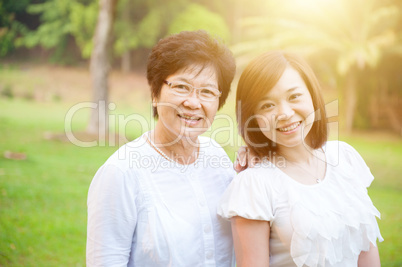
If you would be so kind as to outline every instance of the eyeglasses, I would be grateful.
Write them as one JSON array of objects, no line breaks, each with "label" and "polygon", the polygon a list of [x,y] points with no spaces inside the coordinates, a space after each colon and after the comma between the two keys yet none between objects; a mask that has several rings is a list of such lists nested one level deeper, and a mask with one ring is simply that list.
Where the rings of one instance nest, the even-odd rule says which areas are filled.
[{"label": "eyeglasses", "polygon": [[185,97],[190,95],[195,89],[199,99],[206,101],[213,101],[219,98],[222,94],[218,89],[209,87],[197,88],[189,84],[182,82],[170,82],[165,80],[164,83],[167,84],[175,95]]}]

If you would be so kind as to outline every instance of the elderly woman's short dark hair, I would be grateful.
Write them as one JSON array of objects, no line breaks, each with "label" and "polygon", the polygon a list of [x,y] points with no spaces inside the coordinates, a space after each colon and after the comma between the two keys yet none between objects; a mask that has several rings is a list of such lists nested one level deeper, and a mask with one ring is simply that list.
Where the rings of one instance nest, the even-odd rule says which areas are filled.
[{"label": "elderly woman's short dark hair", "polygon": [[[213,66],[217,75],[219,90],[223,93],[219,99],[219,108],[223,106],[230,91],[230,86],[234,76],[236,68],[234,58],[230,50],[220,41],[212,37],[205,31],[200,30],[198,31],[184,31],[160,40],[153,48],[148,60],[147,71],[147,77],[151,90],[152,98],[158,98],[164,81],[168,76],[173,74],[180,70],[193,65]],[[154,117],[158,116],[155,106],[154,108]]]}]

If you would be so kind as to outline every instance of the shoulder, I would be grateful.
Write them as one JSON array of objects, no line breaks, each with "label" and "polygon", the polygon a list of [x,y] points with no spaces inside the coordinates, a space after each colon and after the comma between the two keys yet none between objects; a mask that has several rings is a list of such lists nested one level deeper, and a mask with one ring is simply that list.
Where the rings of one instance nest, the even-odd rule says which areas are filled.
[{"label": "shoulder", "polygon": [[339,157],[339,159],[348,160],[346,161],[352,162],[356,160],[362,160],[361,156],[357,150],[354,147],[347,143],[343,141],[329,141],[325,144],[324,149],[330,156],[334,156],[335,155]]},{"label": "shoulder", "polygon": [[374,178],[369,168],[364,160],[357,150],[347,143],[342,141],[329,141],[326,145],[326,150],[328,159],[328,163],[336,167],[337,172],[343,173],[347,177],[351,177],[358,178],[356,180],[362,183],[366,188],[370,185]]},{"label": "shoulder", "polygon": [[139,163],[145,161],[147,157],[151,157],[151,152],[145,138],[144,139],[144,134],[132,141],[122,146],[110,156],[104,164],[104,166],[113,166],[119,169],[123,172],[127,171],[128,169],[132,169],[133,166],[138,166]]},{"label": "shoulder", "polygon": [[211,153],[217,153],[226,155],[226,153],[220,144],[218,143],[214,140],[208,137],[204,136],[199,136],[200,147]]},{"label": "shoulder", "polygon": [[199,136],[200,148],[200,156],[199,154],[200,161],[207,171],[212,171],[216,173],[220,176],[224,178],[227,184],[232,180],[236,173],[234,170],[232,161],[223,148],[214,140],[208,137],[203,136]]},{"label": "shoulder", "polygon": [[331,151],[338,150],[344,153],[357,153],[357,151],[349,144],[343,141],[335,140],[331,141],[326,141],[328,142],[323,146]]},{"label": "shoulder", "polygon": [[270,191],[274,190],[275,191],[281,186],[284,181],[283,173],[271,163],[265,161],[265,162],[257,164],[253,167],[245,170],[239,173],[234,179],[234,183],[242,184],[240,186],[247,188],[247,187],[256,189],[257,190]]},{"label": "shoulder", "polygon": [[235,177],[222,197],[218,213],[221,216],[225,218],[230,218],[234,216],[238,216],[249,219],[271,221],[274,217],[273,212],[276,205],[277,197],[277,186],[275,186],[275,171],[266,166],[257,165],[255,167],[244,170]]},{"label": "shoulder", "polygon": [[123,188],[137,190],[137,178],[139,175],[137,171],[138,162],[143,158],[145,152],[146,156],[146,143],[141,135],[140,137],[124,145],[111,155],[101,167],[97,171],[91,182],[90,191],[103,190],[108,191],[112,190],[116,191],[123,190]]}]

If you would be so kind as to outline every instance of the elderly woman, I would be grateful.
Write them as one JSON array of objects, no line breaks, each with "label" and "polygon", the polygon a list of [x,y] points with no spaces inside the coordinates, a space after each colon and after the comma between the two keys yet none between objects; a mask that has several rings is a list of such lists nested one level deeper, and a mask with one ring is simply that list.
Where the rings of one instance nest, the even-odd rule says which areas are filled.
[{"label": "elderly woman", "polygon": [[94,177],[89,190],[88,203],[87,266],[95,266],[234,266],[234,259],[230,223],[217,216],[217,205],[222,194],[234,176],[230,161],[223,149],[213,140],[201,136],[210,126],[218,109],[225,103],[235,71],[235,60],[228,48],[202,31],[184,32],[163,39],[152,49],[147,68],[147,78],[151,88],[154,115],[158,120],[154,130],[146,133],[122,147],[107,160]]}]

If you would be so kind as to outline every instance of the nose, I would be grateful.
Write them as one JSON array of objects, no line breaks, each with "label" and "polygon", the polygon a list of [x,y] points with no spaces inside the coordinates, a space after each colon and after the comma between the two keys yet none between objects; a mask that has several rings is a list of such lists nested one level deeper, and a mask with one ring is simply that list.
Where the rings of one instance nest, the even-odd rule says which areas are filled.
[{"label": "nose", "polygon": [[186,99],[183,104],[187,107],[192,109],[196,109],[201,108],[201,102],[197,94],[196,90],[192,90],[194,91],[189,95],[186,98]]},{"label": "nose", "polygon": [[277,120],[286,120],[292,117],[295,113],[295,112],[289,103],[280,103],[282,104],[278,105],[278,109]]}]

